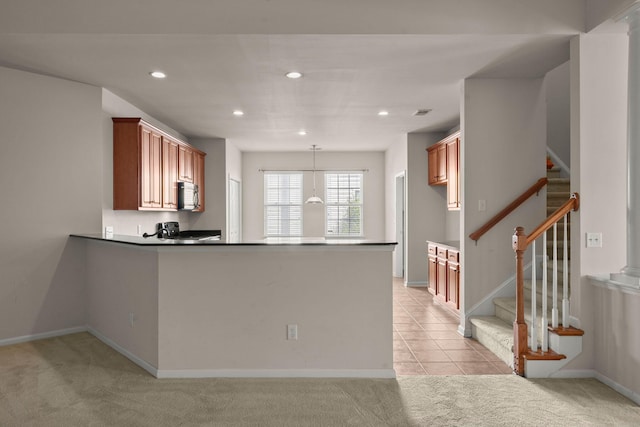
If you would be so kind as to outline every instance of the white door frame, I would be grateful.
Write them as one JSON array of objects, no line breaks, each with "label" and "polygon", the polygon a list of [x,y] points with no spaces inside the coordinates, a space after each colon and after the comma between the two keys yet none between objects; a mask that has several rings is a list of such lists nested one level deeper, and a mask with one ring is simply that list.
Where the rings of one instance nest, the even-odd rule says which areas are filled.
[{"label": "white door frame", "polygon": [[407,262],[406,252],[407,248],[406,237],[406,204],[406,171],[400,173],[395,175],[394,183],[395,195],[395,222],[396,240],[398,244],[394,251],[394,277],[404,277],[406,282]]},{"label": "white door frame", "polygon": [[[242,240],[242,188],[240,180],[234,179],[229,176],[228,179],[228,191],[227,214],[227,242],[238,242]],[[232,206],[232,186],[237,184],[237,218],[236,218],[238,230],[237,231],[238,236],[234,236],[231,229],[233,209]]]}]

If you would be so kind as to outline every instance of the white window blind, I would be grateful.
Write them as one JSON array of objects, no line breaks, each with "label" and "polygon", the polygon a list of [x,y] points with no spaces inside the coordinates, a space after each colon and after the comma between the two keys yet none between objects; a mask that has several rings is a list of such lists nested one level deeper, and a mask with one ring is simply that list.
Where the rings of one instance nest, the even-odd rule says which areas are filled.
[{"label": "white window blind", "polygon": [[338,173],[325,173],[325,201],[326,223],[326,234],[329,236],[363,236],[363,173],[359,172],[340,172]]},{"label": "white window blind", "polygon": [[299,172],[269,172],[264,174],[264,220],[265,236],[302,236],[302,207],[303,203],[302,194],[303,175]]}]

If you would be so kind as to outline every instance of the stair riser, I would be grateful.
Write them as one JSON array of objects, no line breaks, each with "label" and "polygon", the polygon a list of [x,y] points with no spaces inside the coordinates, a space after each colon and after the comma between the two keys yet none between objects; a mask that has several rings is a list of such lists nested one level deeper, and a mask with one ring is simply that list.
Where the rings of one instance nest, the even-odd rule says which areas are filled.
[{"label": "stair riser", "polygon": [[472,324],[472,337],[478,341],[509,366],[513,368],[514,357],[512,352],[513,340],[511,340],[511,345],[506,346],[502,343],[496,340],[490,335],[485,333],[482,329]]},{"label": "stair riser", "polygon": [[[507,323],[511,324],[515,321],[516,317],[515,313],[508,310],[503,307],[496,306],[495,311],[495,316],[496,316]],[[543,328],[542,318],[540,316],[540,310],[538,310],[537,325],[537,333],[539,343],[542,339],[542,334],[544,330],[545,332],[547,327]],[[547,315],[547,320],[548,326],[551,322],[552,319],[551,314],[551,307],[549,307]],[[531,324],[530,317],[525,317],[525,321],[529,331]],[[560,305],[558,316],[561,320],[562,315]]]}]

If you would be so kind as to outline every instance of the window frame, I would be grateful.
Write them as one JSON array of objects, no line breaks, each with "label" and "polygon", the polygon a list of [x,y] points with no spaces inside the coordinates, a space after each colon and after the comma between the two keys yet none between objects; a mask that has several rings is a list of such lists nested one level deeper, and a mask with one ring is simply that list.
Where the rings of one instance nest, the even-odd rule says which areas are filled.
[{"label": "window frame", "polygon": [[[324,195],[325,199],[324,208],[325,237],[332,238],[360,238],[364,237],[364,177],[365,175],[363,171],[359,170],[345,170],[341,171],[324,172]],[[340,175],[342,174],[355,175],[360,175],[360,184],[359,188],[360,192],[360,202],[357,204],[329,203],[329,198],[328,175]],[[335,207],[345,206],[349,207],[357,205],[360,209],[360,230],[358,234],[339,234],[329,233],[329,207]],[[353,189],[350,185],[347,189]],[[337,188],[340,189],[339,185]]]},{"label": "window frame", "polygon": [[[304,217],[303,213],[304,209],[304,199],[303,195],[304,191],[304,175],[302,171],[265,171],[263,178],[263,234],[265,238],[274,237],[302,237],[304,232]],[[284,175],[296,175],[300,177],[300,191],[299,204],[287,204],[275,203],[269,204],[267,199],[269,187],[267,177],[270,175],[275,175],[279,176]],[[299,221],[299,234],[285,234],[281,233],[275,234],[269,234],[268,219],[267,212],[269,207],[275,207],[281,207],[290,206],[299,207],[300,216]],[[282,230],[282,217],[280,217],[278,227],[281,232]],[[293,187],[289,186],[290,190]],[[278,187],[279,190],[282,187]]]}]

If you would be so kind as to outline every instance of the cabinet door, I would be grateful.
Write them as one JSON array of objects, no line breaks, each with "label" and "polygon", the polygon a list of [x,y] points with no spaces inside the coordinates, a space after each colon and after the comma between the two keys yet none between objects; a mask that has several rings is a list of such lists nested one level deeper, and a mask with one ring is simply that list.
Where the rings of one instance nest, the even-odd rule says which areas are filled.
[{"label": "cabinet door", "polygon": [[437,150],[438,171],[438,182],[443,183],[447,181],[447,146],[444,144],[440,144]]},{"label": "cabinet door", "polygon": [[460,210],[460,200],[459,159],[459,139],[456,139],[446,144],[447,172],[447,192],[448,210]]},{"label": "cabinet door", "polygon": [[141,190],[141,207],[150,208],[162,208],[162,136],[151,129],[141,126],[141,174],[140,178]]},{"label": "cabinet door", "polygon": [[193,182],[194,177],[193,170],[193,151],[187,146],[179,145],[179,180],[186,182]]},{"label": "cabinet door", "polygon": [[447,272],[448,274],[447,267],[447,260],[442,258],[438,258],[437,263],[438,263],[437,268],[437,283],[436,294],[442,298],[446,301],[447,299]]},{"label": "cabinet door", "polygon": [[175,141],[167,137],[163,137],[163,197],[162,204],[163,208],[172,209],[177,209],[178,205],[177,196],[178,166],[178,160],[179,144]]},{"label": "cabinet door", "polygon": [[205,155],[199,152],[194,152],[193,157],[194,160],[193,165],[193,170],[194,182],[198,187],[198,202],[197,207],[192,211],[197,212],[205,212],[205,185],[204,178],[205,174],[204,170],[205,166]]},{"label": "cabinet door", "polygon": [[433,149],[428,149],[428,185],[436,185],[438,181],[438,177],[439,173],[438,168],[438,161],[437,150]]},{"label": "cabinet door", "polygon": [[459,309],[459,293],[460,275],[460,271],[459,264],[450,262],[448,264],[448,277],[447,282],[448,296],[447,301],[451,306],[457,310]]},{"label": "cabinet door", "polygon": [[436,294],[437,290],[437,276],[438,264],[437,257],[432,255],[428,255],[428,264],[429,286],[429,290],[432,294]]}]

